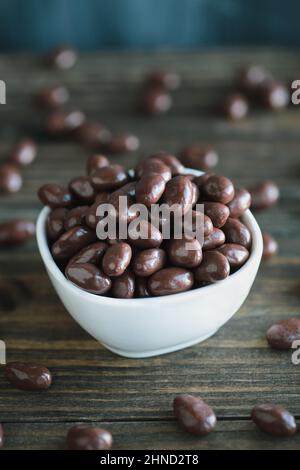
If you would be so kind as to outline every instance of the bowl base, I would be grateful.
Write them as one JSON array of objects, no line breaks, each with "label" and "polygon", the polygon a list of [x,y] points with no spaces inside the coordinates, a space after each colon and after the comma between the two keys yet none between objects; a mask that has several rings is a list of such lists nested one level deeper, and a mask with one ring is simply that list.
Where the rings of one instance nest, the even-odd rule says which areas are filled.
[{"label": "bowl base", "polygon": [[123,357],[130,358],[144,358],[157,356],[173,352],[190,347],[194,345],[204,341],[214,335],[218,330],[213,330],[213,331],[205,335],[191,341],[177,344],[176,345],[164,348],[147,351],[133,351],[118,349],[104,343],[102,343],[105,348],[118,355]]}]

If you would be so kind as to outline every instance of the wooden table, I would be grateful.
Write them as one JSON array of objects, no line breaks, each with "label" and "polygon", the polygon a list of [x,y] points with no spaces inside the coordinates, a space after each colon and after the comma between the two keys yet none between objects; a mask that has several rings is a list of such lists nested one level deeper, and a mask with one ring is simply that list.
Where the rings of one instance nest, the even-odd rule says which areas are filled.
[{"label": "wooden table", "polygon": [[[0,78],[7,83],[7,104],[0,106],[1,132],[0,149],[3,159],[15,138],[22,135],[35,135],[39,140],[39,153],[37,161],[24,171],[24,187],[17,195],[0,198],[1,219],[17,216],[35,219],[41,207],[35,193],[41,184],[51,181],[64,183],[72,177],[84,172],[85,158],[91,152],[72,141],[48,139],[42,131],[42,115],[32,112],[31,95],[43,85],[57,82],[66,84],[72,93],[72,105],[85,111],[90,118],[104,122],[116,132],[127,130],[137,133],[141,140],[141,150],[132,155],[115,158],[130,167],[143,156],[160,149],[176,152],[185,144],[195,141],[206,141],[215,145],[221,156],[218,172],[226,174],[239,184],[244,185],[266,178],[272,178],[279,184],[282,196],[280,206],[257,215],[262,227],[271,232],[280,242],[280,255],[262,266],[249,298],[235,317],[212,338],[202,344],[164,356],[142,360],[130,360],[113,355],[84,332],[71,318],[58,299],[45,272],[34,241],[19,249],[0,251],[1,286],[0,338],[7,342],[7,360],[37,361],[49,366],[54,374],[53,388],[44,393],[25,393],[9,386],[0,372],[0,422],[5,423],[6,449],[64,449],[67,428],[78,422],[97,423],[113,432],[116,449],[277,449],[300,448],[300,438],[273,439],[256,430],[249,417],[251,409],[256,403],[271,401],[285,405],[300,419],[300,366],[292,365],[290,352],[277,352],[270,349],[265,340],[266,329],[274,321],[299,314],[300,282],[300,131],[300,109],[294,106],[279,114],[253,110],[244,122],[231,124],[215,113],[214,108],[231,87],[236,67],[243,63],[256,62],[264,64],[280,79],[290,80],[300,71],[299,53],[280,50],[220,50],[208,52],[156,53],[105,53],[82,56],[77,66],[70,72],[56,72],[44,68],[36,58],[25,56],[0,56]],[[144,73],[157,67],[177,70],[183,77],[182,88],[174,94],[175,106],[169,115],[157,118],[142,117],[136,110],[137,91]],[[185,434],[178,429],[172,414],[172,399],[181,391],[202,396],[215,408],[219,420],[216,432],[202,439]]]}]

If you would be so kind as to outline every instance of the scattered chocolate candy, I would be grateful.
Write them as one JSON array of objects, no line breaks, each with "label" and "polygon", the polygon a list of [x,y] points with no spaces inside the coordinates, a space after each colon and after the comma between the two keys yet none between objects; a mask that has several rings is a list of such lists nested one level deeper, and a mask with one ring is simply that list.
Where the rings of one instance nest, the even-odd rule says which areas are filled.
[{"label": "scattered chocolate candy", "polygon": [[267,330],[266,337],[269,344],[273,349],[287,350],[291,349],[293,342],[300,339],[300,318],[292,318],[288,319],[279,321],[274,324]]},{"label": "scattered chocolate candy", "polygon": [[97,149],[101,149],[109,143],[112,139],[112,135],[110,131],[103,125],[97,122],[90,122],[85,122],[77,129],[76,134],[81,142],[85,145],[89,146],[89,147]]},{"label": "scattered chocolate candy", "polygon": [[36,391],[48,389],[52,383],[52,375],[48,368],[41,365],[28,363],[18,362],[12,362],[5,365],[5,376],[8,381],[15,387],[22,390]]},{"label": "scattered chocolate candy", "polygon": [[235,188],[235,194],[233,199],[228,203],[228,207],[230,211],[230,217],[233,218],[237,218],[241,217],[244,213],[251,205],[251,195],[248,190],[247,190],[243,188]]},{"label": "scattered chocolate candy", "polygon": [[23,180],[18,166],[14,164],[7,163],[0,166],[0,193],[14,193],[18,192],[21,188],[23,184]]},{"label": "scattered chocolate candy", "polygon": [[37,153],[37,148],[35,142],[31,139],[23,139],[14,146],[10,154],[9,159],[14,164],[21,166],[26,166],[30,164],[35,160]]},{"label": "scattered chocolate candy", "polygon": [[265,260],[269,259],[274,256],[278,253],[278,243],[269,233],[265,232],[262,234],[263,240],[263,259]]},{"label": "scattered chocolate candy", "polygon": [[67,207],[72,206],[73,198],[71,193],[61,186],[57,184],[53,184],[49,183],[51,184],[46,184],[39,188],[38,192],[38,196],[40,200],[43,204],[48,206],[52,208]]},{"label": "scattered chocolate candy", "polygon": [[243,246],[241,245],[231,243],[227,243],[215,249],[224,255],[227,259],[232,269],[237,269],[244,265],[248,259],[250,255],[249,251]]},{"label": "scattered chocolate candy", "polygon": [[259,429],[266,433],[276,436],[291,436],[295,434],[297,430],[297,427],[294,416],[287,410],[283,407],[279,405],[271,404],[262,404],[254,407],[251,414],[252,419]]},{"label": "scattered chocolate candy", "polygon": [[172,97],[165,88],[154,87],[145,91],[143,96],[142,103],[142,108],[144,112],[148,114],[155,115],[163,114],[169,111],[172,106]]},{"label": "scattered chocolate candy", "polygon": [[230,265],[226,257],[222,254],[216,251],[205,251],[203,254],[203,258],[201,263],[199,267],[194,272],[196,282],[216,282],[225,279],[229,276],[230,272]]},{"label": "scattered chocolate candy", "polygon": [[153,88],[164,88],[171,91],[175,90],[179,88],[181,82],[181,78],[177,73],[168,71],[156,71],[149,74],[146,78],[145,83],[146,87]]},{"label": "scattered chocolate candy", "polygon": [[203,400],[199,397],[197,397],[187,394],[183,394],[176,396],[173,403],[174,415],[181,427],[187,432],[196,435],[203,436],[208,434],[215,429],[217,422],[216,416],[212,408]]},{"label": "scattered chocolate candy", "polygon": [[107,152],[113,154],[122,153],[126,153],[135,151],[139,148],[140,144],[138,137],[132,134],[119,134],[121,135],[117,135],[113,136],[111,140],[107,143],[105,149],[106,147]]},{"label": "scattered chocolate candy", "polygon": [[110,165],[108,158],[104,155],[100,154],[97,154],[90,156],[87,161],[87,174],[89,175],[95,170],[101,168],[105,166],[109,166],[109,163]]},{"label": "scattered chocolate candy", "polygon": [[273,206],[277,204],[280,194],[278,186],[272,181],[266,180],[252,186],[248,188],[251,196],[251,208],[259,210],[268,208]]},{"label": "scattered chocolate candy", "polygon": [[232,121],[238,121],[246,117],[248,113],[249,109],[247,98],[242,94],[234,93],[226,97],[223,106],[223,110],[226,117]]},{"label": "scattered chocolate candy", "polygon": [[107,450],[111,449],[113,441],[111,433],[104,429],[88,426],[83,424],[74,426],[68,431],[67,438],[67,448],[70,450]]},{"label": "scattered chocolate candy", "polygon": [[68,102],[70,97],[68,91],[65,86],[59,85],[54,85],[52,86],[48,86],[40,90],[36,96],[36,102],[42,107],[51,109],[53,108],[57,108],[62,106]]},{"label": "scattered chocolate candy", "polygon": [[219,157],[215,149],[211,146],[197,143],[194,143],[184,148],[181,153],[180,157],[185,166],[198,169],[205,171],[214,168],[218,163]]},{"label": "scattered chocolate candy", "polygon": [[29,221],[21,219],[13,219],[5,222],[0,222],[0,247],[4,247],[15,246],[20,245],[33,238],[35,234],[35,224]]},{"label": "scattered chocolate candy", "polygon": [[254,93],[258,86],[271,77],[270,73],[263,67],[259,65],[252,64],[242,67],[239,73],[238,80],[238,85],[242,91],[251,96]]},{"label": "scattered chocolate candy", "polygon": [[54,49],[50,51],[46,57],[46,62],[51,66],[61,70],[67,70],[73,67],[77,61],[77,52],[73,49],[69,47],[61,46]]},{"label": "scattered chocolate candy", "polygon": [[62,110],[56,110],[51,113],[48,117],[46,121],[46,129],[48,133],[54,136],[59,136],[71,133],[78,129],[84,123],[85,119],[85,115],[81,111],[77,110],[68,111]]},{"label": "scattered chocolate candy", "polygon": [[286,108],[290,100],[290,96],[287,87],[283,84],[279,82],[272,80],[266,80],[257,86],[256,94],[258,102],[264,107],[273,111],[278,111]]},{"label": "scattered chocolate candy", "polygon": [[152,158],[157,159],[161,161],[171,170],[172,176],[176,176],[182,174],[184,171],[184,167],[177,157],[173,155],[162,151],[155,154],[148,158]]}]

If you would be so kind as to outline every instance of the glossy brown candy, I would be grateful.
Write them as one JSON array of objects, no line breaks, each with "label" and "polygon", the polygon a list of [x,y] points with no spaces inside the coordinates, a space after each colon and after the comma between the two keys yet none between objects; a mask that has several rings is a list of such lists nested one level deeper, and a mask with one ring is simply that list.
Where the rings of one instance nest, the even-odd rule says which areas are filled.
[{"label": "glossy brown candy", "polygon": [[230,217],[233,218],[238,218],[242,216],[246,210],[250,208],[251,202],[251,195],[248,190],[247,190],[243,188],[236,188],[234,198],[228,203],[228,207],[230,212]]},{"label": "glossy brown candy", "polygon": [[158,248],[161,244],[163,240],[162,234],[154,225],[147,221],[143,220],[136,225],[130,226],[129,225],[128,236],[129,243],[135,247],[142,249],[153,248]]},{"label": "glossy brown candy", "polygon": [[191,289],[193,285],[194,279],[193,274],[188,270],[183,268],[175,267],[169,267],[158,271],[152,275],[149,279],[148,284],[148,288],[150,292],[153,296],[158,296],[169,295],[187,291]]},{"label": "glossy brown candy", "polygon": [[193,194],[192,203],[193,208],[198,201],[200,194],[200,192],[198,187],[191,179],[192,184]]},{"label": "glossy brown candy", "polygon": [[200,265],[202,258],[202,249],[200,243],[197,239],[192,240],[180,239],[174,239],[170,241],[168,247],[168,256],[170,260],[173,265],[188,268],[194,268]]},{"label": "glossy brown candy", "polygon": [[60,185],[49,183],[51,184],[46,184],[40,187],[38,191],[38,196],[40,200],[43,204],[48,206],[52,208],[65,207],[70,207],[72,204],[74,199],[71,193],[66,189]]},{"label": "glossy brown candy", "polygon": [[106,251],[103,258],[102,262],[102,266],[103,270],[108,276],[113,277],[121,276],[128,267],[130,263],[132,255],[132,250],[129,244],[124,242],[119,242],[109,247]]},{"label": "glossy brown candy", "polygon": [[139,179],[143,177],[146,174],[152,173],[156,173],[162,176],[167,183],[170,180],[172,176],[170,167],[164,163],[161,159],[152,157],[146,160],[145,160],[139,164],[136,170],[136,174]]},{"label": "glossy brown candy", "polygon": [[219,228],[223,227],[223,226],[226,222],[229,216],[230,212],[229,208],[225,205],[221,203],[215,202],[204,202],[203,201],[205,214],[210,218],[212,222],[214,227]]},{"label": "glossy brown candy", "polygon": [[64,208],[58,208],[51,211],[47,219],[46,232],[47,230],[47,236],[50,241],[55,241],[64,233],[65,229],[65,222],[68,212],[68,210]]},{"label": "glossy brown candy", "polygon": [[203,436],[208,434],[214,430],[217,422],[216,416],[212,408],[203,400],[199,397],[196,397],[188,394],[180,394],[174,399],[173,406],[175,417],[182,428],[189,433],[196,435]]},{"label": "glossy brown candy", "polygon": [[85,121],[85,115],[81,111],[77,110],[72,110],[68,111],[64,110],[56,110],[51,113],[47,118],[46,123],[46,129],[49,134],[54,136],[58,136],[67,134],[72,132],[79,128]]},{"label": "glossy brown candy", "polygon": [[291,436],[295,434],[297,430],[297,425],[294,417],[288,410],[281,406],[273,404],[268,403],[266,404],[261,404],[254,407],[251,415],[252,419],[259,429],[265,432],[274,436],[287,436],[285,437]]},{"label": "glossy brown candy", "polygon": [[91,174],[94,170],[107,166],[109,166],[110,163],[108,159],[105,155],[100,154],[97,154],[90,156],[87,161],[87,174]]},{"label": "glossy brown candy", "polygon": [[163,196],[163,202],[171,206],[175,204],[179,206],[179,211],[184,214],[191,209],[193,200],[193,188],[192,183],[187,176],[180,175],[172,178],[166,185],[165,190]]},{"label": "glossy brown candy", "polygon": [[[198,227],[204,226],[203,227],[203,233],[204,237],[208,236],[211,232],[212,233],[214,228],[211,219],[206,215],[199,211],[193,210],[192,213],[192,229],[195,234],[198,225]],[[189,224],[187,220],[186,224],[187,228],[189,228]]]},{"label": "glossy brown candy", "polygon": [[45,108],[57,108],[62,106],[68,102],[70,97],[68,91],[66,87],[61,85],[54,85],[50,86],[47,86],[40,90],[36,96],[36,102],[41,106]]},{"label": "glossy brown candy", "polygon": [[69,263],[65,271],[65,274],[68,279],[77,286],[93,294],[101,295],[107,292],[111,287],[111,282],[110,278],[97,267],[93,264],[89,263],[79,263],[77,262],[73,264]]},{"label": "glossy brown candy", "polygon": [[48,368],[41,365],[29,363],[17,362],[11,362],[6,364],[4,371],[5,371],[5,376],[9,383],[15,387],[22,390],[35,391],[39,391],[48,389],[52,383],[52,375]]},{"label": "glossy brown candy", "polygon": [[162,151],[155,154],[148,158],[153,158],[161,160],[163,163],[169,167],[172,173],[172,176],[176,176],[183,173],[184,171],[184,167],[177,157],[173,155]]},{"label": "glossy brown candy", "polygon": [[126,172],[123,166],[117,164],[113,164],[108,166],[103,167],[96,170],[91,174],[91,182],[94,188],[99,191],[103,191],[116,189],[124,185],[128,181],[128,177]]},{"label": "glossy brown candy", "polygon": [[213,173],[207,172],[205,173],[203,173],[203,174],[196,177],[194,175],[193,181],[198,187],[200,191],[202,188],[202,187],[207,180],[212,176],[213,176]]},{"label": "glossy brown candy", "polygon": [[[86,217],[89,210],[89,206],[77,206],[66,213],[64,220],[64,227],[66,231],[76,226],[85,224]],[[57,209],[58,211],[63,209]]]},{"label": "glossy brown candy", "polygon": [[5,247],[21,245],[34,237],[35,233],[35,225],[33,222],[23,219],[14,219],[6,221],[0,222],[0,247]]},{"label": "glossy brown candy", "polygon": [[278,201],[280,194],[278,186],[272,181],[266,180],[259,183],[248,188],[251,195],[252,202],[251,203],[251,208],[256,209],[263,209],[271,207],[275,205]]},{"label": "glossy brown candy", "polygon": [[263,240],[263,259],[265,260],[269,259],[274,256],[278,253],[278,244],[276,240],[269,233],[265,232],[262,234]]},{"label": "glossy brown candy", "polygon": [[95,198],[96,194],[95,190],[90,181],[89,177],[81,176],[83,177],[78,177],[71,180],[69,184],[69,189],[78,202],[89,205],[89,204],[93,203]]},{"label": "glossy brown candy", "polygon": [[99,265],[102,258],[105,252],[108,247],[107,243],[103,242],[104,241],[100,241],[91,244],[85,247],[73,256],[70,261],[69,264],[81,263],[81,264],[88,263]]},{"label": "glossy brown candy", "polygon": [[78,129],[76,134],[81,142],[86,145],[92,148],[100,149],[107,145],[111,140],[112,136],[111,132],[107,127],[100,123],[96,122],[92,122],[88,121],[83,123]]},{"label": "glossy brown candy", "polygon": [[268,330],[266,336],[269,345],[275,349],[286,350],[290,350],[294,341],[300,340],[300,318],[291,318],[279,321],[273,324]]},{"label": "glossy brown candy", "polygon": [[230,265],[226,257],[222,254],[216,251],[207,251],[203,253],[203,259],[200,265],[194,272],[195,280],[199,282],[216,282],[225,279],[229,276],[230,272]]},{"label": "glossy brown candy", "polygon": [[146,278],[142,278],[136,277],[135,282],[136,283],[135,292],[136,297],[141,298],[151,297],[151,295],[148,288],[148,279]]},{"label": "glossy brown candy", "polygon": [[222,228],[223,233],[224,232],[227,243],[232,243],[241,245],[249,248],[251,244],[251,234],[248,228],[241,222],[237,219],[229,218],[226,223]]},{"label": "glossy brown candy", "polygon": [[37,155],[37,147],[35,143],[32,139],[26,138],[17,143],[13,148],[10,154],[9,159],[14,164],[21,166],[26,166],[32,163],[35,159]]},{"label": "glossy brown candy", "polygon": [[246,96],[238,93],[234,93],[227,96],[224,101],[223,106],[223,111],[225,115],[229,120],[234,121],[238,121],[246,117],[248,113],[249,109],[249,105]]},{"label": "glossy brown candy", "polygon": [[53,49],[49,52],[46,58],[46,62],[51,66],[61,70],[67,70],[73,67],[77,61],[78,56],[76,51],[72,48],[66,46],[62,46]]},{"label": "glossy brown candy", "polygon": [[101,204],[101,202],[96,202],[90,206],[87,211],[85,219],[85,224],[89,227],[93,229],[96,229],[97,225],[101,218],[98,214],[97,216],[98,209]]},{"label": "glossy brown candy", "polygon": [[226,257],[229,262],[230,266],[234,269],[238,269],[239,268],[245,264],[249,257],[249,252],[244,246],[236,244],[227,243],[216,249],[218,250],[217,251],[221,253]]},{"label": "glossy brown candy", "polygon": [[67,448],[70,450],[107,450],[111,449],[113,441],[112,436],[110,432],[104,429],[85,425],[76,425],[71,428],[68,432],[67,437]]},{"label": "glossy brown candy", "polygon": [[18,192],[21,188],[23,184],[23,179],[18,166],[14,164],[7,163],[0,166],[0,193],[14,193]]},{"label": "glossy brown candy", "polygon": [[145,90],[142,99],[142,109],[146,114],[155,115],[163,114],[167,112],[171,109],[173,102],[172,97],[165,88],[161,87],[156,87]]},{"label": "glossy brown candy", "polygon": [[123,133],[125,134],[113,135],[113,136],[111,140],[107,143],[106,148],[107,152],[113,154],[134,152],[135,151],[139,148],[140,144],[138,137],[132,134],[127,134]]},{"label": "glossy brown candy", "polygon": [[2,424],[0,424],[0,448],[2,448],[4,443],[4,430]]},{"label": "glossy brown candy", "polygon": [[267,79],[271,77],[269,72],[261,65],[250,64],[242,67],[239,73],[238,80],[238,84],[241,90],[248,94],[252,95],[257,89],[257,87]]},{"label": "glossy brown candy", "polygon": [[201,188],[204,196],[210,201],[221,202],[219,203],[227,204],[233,199],[235,194],[234,187],[231,181],[227,177],[223,176],[212,175],[204,182]]},{"label": "glossy brown candy", "polygon": [[204,241],[202,249],[207,251],[208,250],[212,250],[218,247],[223,245],[225,242],[225,236],[224,232],[220,229],[216,228],[213,228],[212,232],[211,232],[207,235],[204,237]]},{"label": "glossy brown candy", "polygon": [[181,78],[180,77],[177,73],[169,71],[157,71],[150,73],[146,78],[145,83],[147,87],[154,88],[158,87],[159,88],[164,88],[171,91],[175,90],[179,88],[181,82]]},{"label": "glossy brown candy", "polygon": [[278,82],[274,80],[266,80],[258,86],[256,92],[256,96],[260,104],[264,107],[273,111],[278,111],[286,108],[289,102],[290,98],[288,90],[286,86],[282,83]]},{"label": "glossy brown candy", "polygon": [[143,250],[136,253],[133,258],[131,266],[135,274],[139,277],[149,277],[157,271],[161,269],[165,266],[167,258],[164,250],[156,248],[149,249]]},{"label": "glossy brown candy", "polygon": [[181,152],[181,159],[185,166],[202,170],[208,170],[215,167],[218,163],[219,157],[216,151],[212,146],[205,144],[198,143],[194,143],[184,148]]},{"label": "glossy brown candy", "polygon": [[[136,187],[136,182],[131,182],[127,183],[111,193],[108,197],[107,202],[113,205],[116,211],[117,216],[119,221],[123,220],[128,222],[128,223],[136,218],[138,214],[135,210],[131,210],[131,205],[135,203],[133,196],[135,195]],[[125,200],[123,199],[125,196]]]},{"label": "glossy brown candy", "polygon": [[138,182],[136,185],[135,192],[136,202],[144,205],[150,208],[152,204],[156,204],[159,200],[164,192],[166,185],[164,178],[160,174],[152,173],[146,173]]},{"label": "glossy brown candy", "polygon": [[84,247],[96,241],[97,237],[95,231],[87,227],[83,226],[75,226],[60,236],[60,238],[53,244],[52,249],[52,255],[56,260],[67,261]]},{"label": "glossy brown candy", "polygon": [[131,271],[131,270],[127,269],[122,275],[115,278],[114,278],[112,282],[111,295],[116,298],[120,298],[127,299],[132,298],[134,297],[135,289],[135,277]]}]

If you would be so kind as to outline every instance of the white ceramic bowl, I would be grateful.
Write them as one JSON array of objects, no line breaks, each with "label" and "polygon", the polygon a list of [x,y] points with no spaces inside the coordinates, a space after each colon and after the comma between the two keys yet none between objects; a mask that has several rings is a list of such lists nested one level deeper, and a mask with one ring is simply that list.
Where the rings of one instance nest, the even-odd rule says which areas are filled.
[{"label": "white ceramic bowl", "polygon": [[37,223],[37,240],[40,253],[51,281],[62,302],[70,314],[81,326],[85,330],[111,351],[124,357],[137,358],[154,356],[182,349],[203,341],[211,336],[235,314],[244,302],[255,279],[261,259],[263,246],[261,231],[255,219],[249,210],[243,215],[243,221],[249,229],[252,235],[252,250],[248,261],[241,269],[224,280],[212,285],[182,293],[168,296],[136,299],[118,299],[94,295],[80,289],[66,279],[55,263],[49,250],[46,237],[45,225],[49,212],[49,208],[44,208],[40,213]]}]

